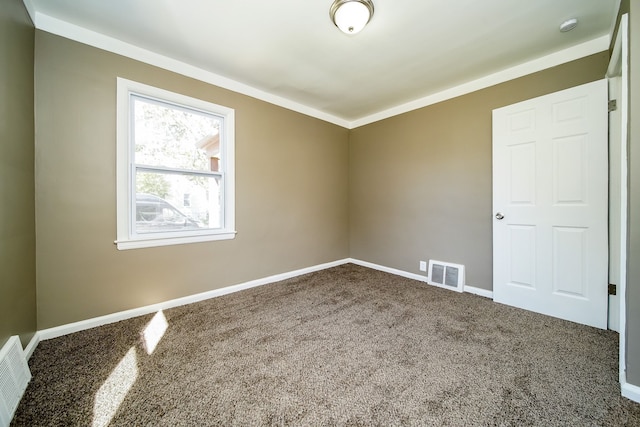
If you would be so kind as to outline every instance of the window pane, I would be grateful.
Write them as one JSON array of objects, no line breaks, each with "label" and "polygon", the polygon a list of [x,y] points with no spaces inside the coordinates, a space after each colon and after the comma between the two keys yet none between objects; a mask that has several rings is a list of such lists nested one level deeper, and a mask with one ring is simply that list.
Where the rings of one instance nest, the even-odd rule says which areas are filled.
[{"label": "window pane", "polygon": [[135,115],[134,122],[135,159],[133,163],[154,166],[201,171],[217,171],[220,157],[220,143],[219,139],[222,119],[210,114],[167,103],[151,100],[133,95],[131,99]]},{"label": "window pane", "polygon": [[136,172],[136,212],[135,233],[146,233],[182,231],[213,229],[221,228],[221,203],[220,178],[216,176],[204,176],[185,174],[175,174],[141,171]]}]

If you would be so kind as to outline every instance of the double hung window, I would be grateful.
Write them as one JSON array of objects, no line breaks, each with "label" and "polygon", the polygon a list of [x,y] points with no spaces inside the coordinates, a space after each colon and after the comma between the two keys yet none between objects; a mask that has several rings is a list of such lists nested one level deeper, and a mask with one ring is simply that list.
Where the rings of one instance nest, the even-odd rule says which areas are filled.
[{"label": "double hung window", "polygon": [[234,222],[234,110],[225,107],[135,82],[118,78],[117,203],[117,245],[119,249],[126,249],[227,239],[235,237]]}]

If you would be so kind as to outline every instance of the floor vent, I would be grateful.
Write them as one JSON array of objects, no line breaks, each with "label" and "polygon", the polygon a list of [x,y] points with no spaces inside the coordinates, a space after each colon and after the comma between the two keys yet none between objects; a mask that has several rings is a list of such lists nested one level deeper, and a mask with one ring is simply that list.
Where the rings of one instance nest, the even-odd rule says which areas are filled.
[{"label": "floor vent", "polygon": [[427,280],[429,284],[454,290],[459,292],[463,292],[465,280],[465,274],[463,265],[433,260],[429,260],[428,272],[428,276]]},{"label": "floor vent", "polygon": [[0,351],[0,427],[9,426],[11,420],[30,379],[31,379],[31,374],[21,346],[20,340],[18,336],[12,336]]}]

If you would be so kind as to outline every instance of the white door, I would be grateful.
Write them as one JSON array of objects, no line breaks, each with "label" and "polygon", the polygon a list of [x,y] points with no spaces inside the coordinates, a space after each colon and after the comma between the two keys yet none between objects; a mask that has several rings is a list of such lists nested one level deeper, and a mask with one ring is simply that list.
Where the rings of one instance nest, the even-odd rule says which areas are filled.
[{"label": "white door", "polygon": [[602,80],[493,110],[493,249],[494,301],[604,329],[607,325],[607,275],[608,271],[607,200],[608,175],[607,130],[607,81]]}]

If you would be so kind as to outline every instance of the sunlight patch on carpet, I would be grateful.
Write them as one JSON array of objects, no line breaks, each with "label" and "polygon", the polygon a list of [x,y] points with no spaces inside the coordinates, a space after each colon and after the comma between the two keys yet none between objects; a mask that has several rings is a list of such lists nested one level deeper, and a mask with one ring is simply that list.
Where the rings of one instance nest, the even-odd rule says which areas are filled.
[{"label": "sunlight patch on carpet", "polygon": [[161,309],[156,314],[142,332],[142,338],[145,349],[148,355],[151,355],[162,338],[168,327],[168,323]]},{"label": "sunlight patch on carpet", "polygon": [[94,405],[94,417],[92,427],[103,427],[108,426],[131,388],[138,377],[137,358],[135,347],[131,347],[100,388],[96,394]]}]

